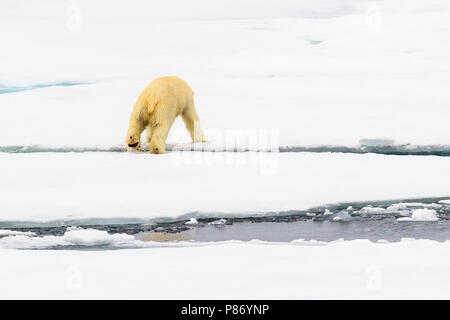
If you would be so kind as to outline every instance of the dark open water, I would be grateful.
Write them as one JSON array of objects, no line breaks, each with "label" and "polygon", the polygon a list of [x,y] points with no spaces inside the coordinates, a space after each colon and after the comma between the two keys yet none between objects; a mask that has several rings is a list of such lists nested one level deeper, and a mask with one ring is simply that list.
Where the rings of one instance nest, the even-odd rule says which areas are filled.
[{"label": "dark open water", "polygon": [[[15,222],[6,222],[0,223],[0,229],[6,229],[18,231],[30,231],[36,233],[36,238],[51,235],[58,236],[63,236],[68,226],[75,226],[106,231],[110,234],[123,233],[135,236],[137,240],[162,242],[191,240],[200,241],[251,240],[255,239],[267,241],[287,242],[298,239],[325,241],[331,241],[339,239],[351,240],[356,239],[368,239],[372,241],[384,240],[392,242],[398,241],[403,238],[430,239],[440,241],[450,240],[450,205],[441,201],[448,198],[421,199],[397,201],[385,201],[358,203],[346,203],[322,207],[313,208],[307,211],[296,211],[272,213],[261,216],[238,218],[197,216],[198,224],[190,225],[185,223],[195,214],[188,215],[186,219],[160,222],[152,221],[87,221],[59,221],[40,225]],[[398,219],[411,216],[415,210],[424,208],[432,211],[436,215],[437,221],[399,221]],[[91,245],[85,248],[76,245],[70,249],[97,249]]]}]

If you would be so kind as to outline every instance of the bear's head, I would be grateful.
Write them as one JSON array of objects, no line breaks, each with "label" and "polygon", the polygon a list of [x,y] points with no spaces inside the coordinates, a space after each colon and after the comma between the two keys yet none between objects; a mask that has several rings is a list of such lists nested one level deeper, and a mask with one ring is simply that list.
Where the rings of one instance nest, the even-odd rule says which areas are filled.
[{"label": "bear's head", "polygon": [[126,136],[126,142],[128,151],[139,151],[141,147],[140,139],[140,135],[136,130],[130,129],[129,129]]}]

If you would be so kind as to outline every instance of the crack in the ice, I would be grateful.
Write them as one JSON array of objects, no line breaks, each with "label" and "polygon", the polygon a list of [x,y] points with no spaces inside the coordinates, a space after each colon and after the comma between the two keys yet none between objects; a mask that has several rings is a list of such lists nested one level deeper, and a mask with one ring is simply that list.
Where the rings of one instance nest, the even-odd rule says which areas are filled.
[{"label": "crack in the ice", "polygon": [[76,82],[61,82],[59,83],[50,83],[38,84],[26,86],[10,86],[0,85],[0,94],[5,94],[30,90],[52,87],[67,87],[72,86],[81,85],[84,83]]},{"label": "crack in the ice", "polygon": [[[450,157],[450,145],[428,145],[424,146],[416,145],[368,146],[362,145],[353,147],[341,146],[322,145],[320,146],[282,146],[277,150],[282,153],[286,152],[303,153],[307,152],[314,153],[341,153],[364,154],[372,153],[376,154],[393,155],[437,156],[446,157]],[[9,146],[0,146],[0,153],[56,153],[111,152],[127,152],[127,148],[119,146],[109,147],[53,147],[34,145],[25,146],[23,145],[11,145]],[[167,144],[167,151],[212,152],[248,152],[252,151],[246,148],[241,149],[225,150],[218,151],[215,145],[210,146],[206,145],[199,148],[193,145],[189,150],[177,148],[175,144]],[[272,152],[269,150],[258,150],[258,152]],[[144,147],[142,153],[148,150]]]}]

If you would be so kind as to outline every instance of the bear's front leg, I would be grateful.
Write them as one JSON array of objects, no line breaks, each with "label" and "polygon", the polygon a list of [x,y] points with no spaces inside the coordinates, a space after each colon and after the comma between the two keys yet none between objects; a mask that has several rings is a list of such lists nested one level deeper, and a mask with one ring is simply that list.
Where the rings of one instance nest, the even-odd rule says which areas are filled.
[{"label": "bear's front leg", "polygon": [[160,138],[159,138],[154,135],[153,136],[150,142],[149,150],[151,154],[162,154],[166,152],[165,149],[165,141]]},{"label": "bear's front leg", "polygon": [[145,138],[146,143],[150,146],[150,144],[152,137],[153,134],[151,126],[147,126],[146,131],[146,140]]},{"label": "bear's front leg", "polygon": [[175,107],[159,106],[159,109],[155,111],[150,122],[150,125],[152,130],[152,134],[150,142],[150,153],[155,154],[161,154],[166,152],[165,146],[169,131],[176,117],[175,111]]},{"label": "bear's front leg", "polygon": [[150,142],[150,153],[155,154],[161,154],[166,152],[165,148],[166,142],[171,125],[171,124],[167,124],[161,125],[157,125],[152,128],[152,134]]}]

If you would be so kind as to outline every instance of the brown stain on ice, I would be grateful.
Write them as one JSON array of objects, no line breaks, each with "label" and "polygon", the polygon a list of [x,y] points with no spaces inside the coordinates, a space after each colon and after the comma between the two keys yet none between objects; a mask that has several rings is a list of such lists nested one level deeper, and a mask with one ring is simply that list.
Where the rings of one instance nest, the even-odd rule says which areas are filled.
[{"label": "brown stain on ice", "polygon": [[171,241],[183,241],[190,240],[190,238],[186,233],[180,232],[176,233],[156,232],[148,232],[136,235],[137,240],[146,241],[166,242]]}]

